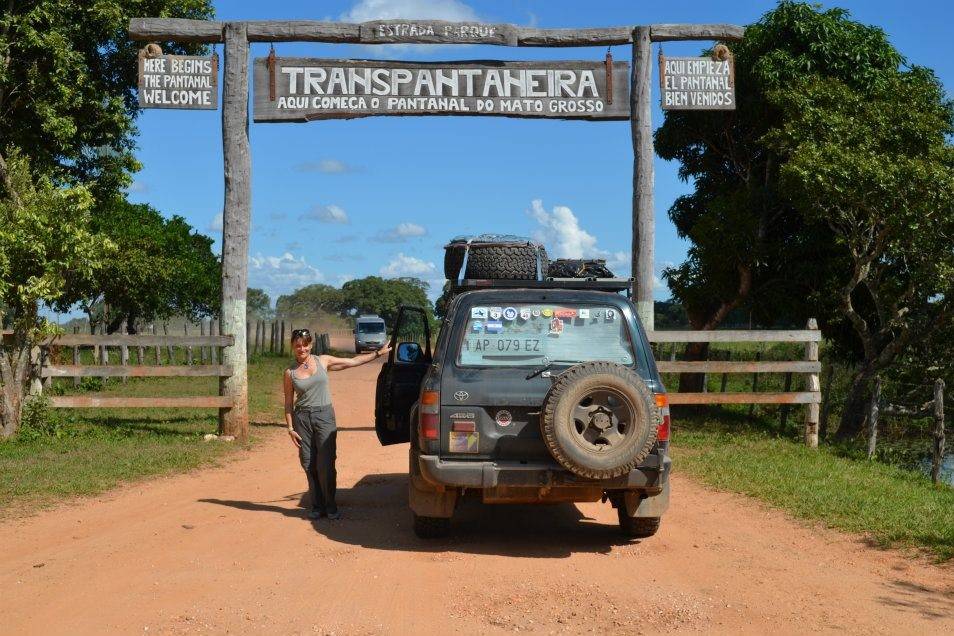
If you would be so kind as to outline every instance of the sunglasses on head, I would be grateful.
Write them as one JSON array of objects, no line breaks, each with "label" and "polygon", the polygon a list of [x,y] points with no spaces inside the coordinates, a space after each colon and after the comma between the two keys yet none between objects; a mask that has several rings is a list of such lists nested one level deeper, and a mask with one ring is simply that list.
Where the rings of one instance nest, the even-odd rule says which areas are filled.
[{"label": "sunglasses on head", "polygon": [[291,330],[291,337],[292,341],[299,339],[304,339],[310,341],[312,337],[309,329],[305,328]]}]

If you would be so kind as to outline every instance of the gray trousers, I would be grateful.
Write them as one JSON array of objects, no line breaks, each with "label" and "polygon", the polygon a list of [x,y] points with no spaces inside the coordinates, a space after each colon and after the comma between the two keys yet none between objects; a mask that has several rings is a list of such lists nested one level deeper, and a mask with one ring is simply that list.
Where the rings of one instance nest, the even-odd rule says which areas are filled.
[{"label": "gray trousers", "polygon": [[336,488],[336,437],[337,431],[334,411],[331,405],[298,409],[294,411],[293,423],[294,429],[302,439],[299,451],[300,462],[306,474],[308,482],[312,509],[335,513],[337,509],[335,500]]}]

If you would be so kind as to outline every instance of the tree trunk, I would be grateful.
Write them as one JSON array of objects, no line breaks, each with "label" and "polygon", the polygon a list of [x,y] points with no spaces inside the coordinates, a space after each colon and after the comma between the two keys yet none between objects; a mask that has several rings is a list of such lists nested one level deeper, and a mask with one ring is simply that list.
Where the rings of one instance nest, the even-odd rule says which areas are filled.
[{"label": "tree trunk", "polygon": [[0,350],[0,394],[2,398],[0,405],[0,438],[5,439],[15,434],[20,426],[24,399],[26,393],[31,346],[24,337],[14,334],[14,344],[4,350]]},{"label": "tree trunk", "polygon": [[845,441],[856,437],[863,429],[866,418],[866,411],[868,399],[868,382],[872,373],[863,368],[854,377],[847,396],[837,432],[834,438],[838,441]]},{"label": "tree trunk", "polygon": [[[702,392],[705,374],[701,373],[681,373],[679,376],[679,393],[692,392]],[[709,348],[710,344],[705,342],[695,342],[686,344],[684,356],[684,361],[704,361],[708,359]]]}]

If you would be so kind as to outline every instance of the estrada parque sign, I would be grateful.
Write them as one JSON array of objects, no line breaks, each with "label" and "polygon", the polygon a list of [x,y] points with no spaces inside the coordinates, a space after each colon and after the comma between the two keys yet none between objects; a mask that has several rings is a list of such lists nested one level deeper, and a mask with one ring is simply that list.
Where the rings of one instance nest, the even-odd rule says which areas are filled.
[{"label": "estrada parque sign", "polygon": [[483,115],[577,119],[629,119],[629,66],[626,62],[610,63],[587,61],[546,62],[462,62],[428,63],[385,61],[340,60],[274,57],[255,59],[254,64],[254,118],[255,122],[300,121],[336,118],[352,118],[381,115]]}]

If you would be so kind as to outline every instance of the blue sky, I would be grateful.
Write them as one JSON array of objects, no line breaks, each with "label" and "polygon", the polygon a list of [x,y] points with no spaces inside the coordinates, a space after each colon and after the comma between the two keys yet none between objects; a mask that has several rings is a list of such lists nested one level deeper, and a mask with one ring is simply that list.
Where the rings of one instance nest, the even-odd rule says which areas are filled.
[{"label": "blue sky", "polygon": [[[493,231],[543,238],[552,256],[606,257],[625,276],[629,270],[632,158],[629,122],[552,121],[480,117],[379,117],[306,123],[250,124],[253,192],[249,274],[250,286],[264,288],[272,298],[316,281],[337,285],[353,277],[414,275],[429,281],[435,296],[442,281],[442,245],[453,235]],[[430,18],[500,22],[543,27],[617,26],[672,22],[724,22],[743,25],[757,20],[775,2],[744,0],[720,3],[674,0],[664,2],[517,0],[508,3],[466,0],[358,0],[334,2],[228,0],[215,2],[218,19],[310,19],[360,21],[378,18]],[[223,191],[220,111],[184,111],[152,109],[139,116],[138,156],[143,165],[130,189],[130,200],[150,203],[167,215],[178,214],[220,244]],[[949,91],[954,84],[954,65],[949,50],[954,3],[946,1],[847,0],[823,5],[847,7],[855,20],[883,27],[909,62],[933,68]],[[277,56],[423,60],[509,59],[602,60],[605,48],[558,49],[463,46],[378,47],[351,45],[278,43]],[[665,213],[675,198],[690,188],[677,179],[677,165],[656,159],[656,269],[682,261],[688,244],[678,238]],[[668,55],[697,55],[705,43],[665,43]],[[662,123],[654,68],[654,127]],[[611,49],[617,61],[630,59],[629,45]],[[250,57],[266,56],[268,45],[253,44]],[[659,285],[656,298],[668,298],[668,291]]]}]

